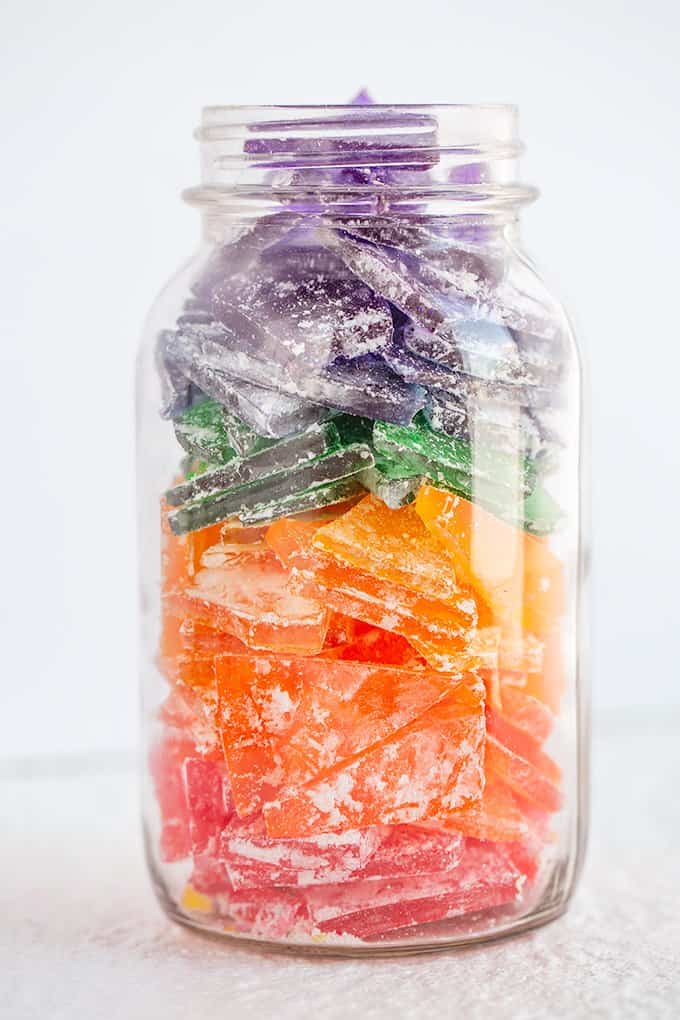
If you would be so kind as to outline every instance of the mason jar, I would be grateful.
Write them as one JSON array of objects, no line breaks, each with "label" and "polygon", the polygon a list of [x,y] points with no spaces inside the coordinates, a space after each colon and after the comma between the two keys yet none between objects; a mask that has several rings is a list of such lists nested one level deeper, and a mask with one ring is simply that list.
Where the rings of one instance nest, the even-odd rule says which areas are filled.
[{"label": "mason jar", "polygon": [[586,790],[582,588],[580,362],[567,318],[522,247],[518,213],[537,193],[517,179],[517,110],[510,106],[379,106],[362,96],[348,107],[207,107],[198,130],[203,182],[183,195],[201,214],[201,243],[152,305],[138,364],[138,484],[141,579],[141,672],[145,731],[144,825],[150,873],[168,916],[203,931],[315,952],[370,954],[462,945],[534,927],[561,914],[573,893],[584,848]]}]

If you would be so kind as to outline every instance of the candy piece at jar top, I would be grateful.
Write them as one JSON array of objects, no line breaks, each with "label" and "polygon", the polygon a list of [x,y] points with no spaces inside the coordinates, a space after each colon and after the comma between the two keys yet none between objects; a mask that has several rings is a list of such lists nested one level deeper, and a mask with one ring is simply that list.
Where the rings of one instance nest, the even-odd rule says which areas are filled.
[{"label": "candy piece at jar top", "polygon": [[334,353],[349,352],[351,356],[379,347],[392,336],[392,320],[387,303],[359,281],[348,274],[341,260],[325,248],[301,247],[297,250],[274,247],[262,256],[248,275],[231,278],[215,288],[212,295],[212,308],[216,318],[241,339],[242,346],[256,357],[272,361],[276,366],[294,368],[298,371],[316,371],[329,361]]},{"label": "candy piece at jar top", "polygon": [[301,430],[324,419],[329,412],[324,408],[285,394],[239,380],[229,380],[227,388],[222,390],[221,402],[230,410],[241,418],[261,437],[280,438]]},{"label": "candy piece at jar top", "polygon": [[457,574],[462,582],[470,585],[492,611],[496,622],[512,631],[526,629],[535,634],[542,634],[556,626],[564,606],[564,585],[563,566],[545,542],[509,525],[477,505],[463,498],[426,485],[417,494],[415,508],[427,527],[451,554]]},{"label": "candy piece at jar top", "polygon": [[461,862],[453,871],[437,875],[396,878],[383,881],[365,881],[307,890],[306,897],[313,922],[319,930],[354,936],[365,939],[407,927],[439,921],[465,913],[489,908],[510,902],[518,896],[522,875],[505,850],[494,845],[467,841]]},{"label": "candy piece at jar top", "polygon": [[327,243],[338,250],[350,268],[378,294],[384,297],[419,324],[435,333],[450,334],[461,319],[483,319],[552,340],[562,331],[562,324],[553,310],[548,310],[508,279],[503,257],[490,255],[488,250],[466,248],[437,233],[429,221],[422,224],[402,220],[381,222],[377,228],[369,227],[369,240],[358,235],[363,228],[352,224],[329,229]]},{"label": "candy piece at jar top", "polygon": [[461,654],[465,649],[470,632],[477,624],[477,611],[474,599],[464,592],[454,604],[428,598],[402,586],[382,580],[366,572],[345,565],[312,549],[312,542],[319,523],[287,520],[281,527],[267,533],[267,542],[281,560],[293,569],[291,584],[295,589],[323,602],[331,608],[376,627],[399,634],[408,640],[436,670],[455,671],[461,668]]},{"label": "candy piece at jar top", "polygon": [[433,217],[401,217],[394,215],[388,218],[365,218],[355,217],[332,221],[342,224],[342,229],[359,240],[367,241],[379,248],[399,256],[410,258],[422,275],[425,268],[434,267],[446,275],[447,291],[457,290],[465,296],[475,296],[480,290],[500,281],[504,271],[503,257],[488,246],[482,248],[464,244],[452,232],[450,223]]},{"label": "candy piece at jar top", "polygon": [[[297,466],[271,474],[195,500],[170,513],[167,520],[175,533],[179,534],[205,527],[210,524],[237,515],[246,523],[254,523],[259,516],[258,511],[280,501],[305,495],[308,490],[313,490],[356,474],[373,463],[373,458],[370,448],[362,444],[354,444],[313,460],[301,460],[299,452],[295,454],[298,460]],[[291,509],[290,513],[298,511]]]},{"label": "candy piece at jar top", "polygon": [[380,844],[381,838],[377,828],[321,835],[302,840],[277,840],[267,836],[261,815],[244,821],[234,817],[221,834],[220,855],[226,866],[232,886],[237,890],[276,886],[305,886],[346,881],[360,873]]},{"label": "candy piece at jar top", "polygon": [[423,481],[423,477],[417,475],[407,478],[391,479],[376,466],[362,471],[359,479],[364,488],[373,493],[389,507],[395,509],[408,505],[413,501],[418,490]]},{"label": "candy piece at jar top", "polygon": [[257,218],[253,224],[239,233],[233,240],[215,250],[197,276],[192,286],[192,292],[196,297],[197,307],[204,308],[208,305],[214,289],[230,277],[249,272],[265,250],[284,239],[300,222],[300,216],[292,211],[286,210],[274,214]]},{"label": "candy piece at jar top", "polygon": [[379,249],[373,245],[361,241],[346,231],[328,231],[327,240],[330,246],[334,246],[351,270],[373,290],[398,308],[402,313],[413,318],[428,329],[434,330],[444,322],[444,315],[438,306],[438,302],[407,265],[405,258],[401,258],[386,248]]},{"label": "candy piece at jar top", "polygon": [[450,676],[422,669],[417,675],[411,670],[373,664],[283,656],[228,655],[216,660],[218,720],[236,806],[242,817],[257,809],[283,785],[305,782],[342,759],[356,754],[408,723],[460,683]]},{"label": "candy piece at jar top", "polygon": [[481,796],[484,782],[483,752],[484,734],[483,707],[483,686],[473,674],[454,685],[450,692],[412,721],[366,749],[338,763],[304,785],[279,791],[277,798],[265,804],[263,811],[268,834],[288,838],[377,824],[415,823],[437,817]]},{"label": "candy piece at jar top", "polygon": [[[260,156],[256,166],[295,170],[290,180],[297,186],[304,184],[322,193],[325,185],[336,186],[377,182],[398,184],[415,172],[424,172],[439,160],[436,148],[437,120],[429,114],[376,106],[372,103],[352,103],[348,107],[331,110],[316,118],[295,123],[288,121],[248,124],[249,135],[244,144],[244,152],[251,157]],[[312,208],[322,208],[318,202]]]},{"label": "candy piece at jar top", "polygon": [[485,768],[503,781],[514,793],[545,811],[555,812],[560,809],[562,802],[562,795],[558,787],[538,768],[499,742],[490,732],[486,739]]},{"label": "candy piece at jar top", "polygon": [[441,545],[434,539],[412,507],[391,510],[377,497],[368,495],[342,516],[320,528],[314,536],[312,547],[350,566],[355,566],[383,580],[393,582],[435,599],[456,602],[460,596],[451,559]]},{"label": "candy piece at jar top", "polygon": [[169,607],[184,617],[236,636],[251,648],[268,649],[314,654],[322,649],[329,613],[320,603],[300,596],[291,591],[287,572],[272,553],[258,544],[247,546],[214,546],[202,557],[202,566],[191,585],[183,594],[169,597]]},{"label": "candy piece at jar top", "polygon": [[464,846],[463,838],[458,834],[434,828],[423,828],[411,825],[395,825],[384,831],[378,847],[361,869],[360,878],[382,879],[405,876],[440,874],[451,871],[457,867],[462,857]]},{"label": "candy piece at jar top", "polygon": [[214,400],[204,400],[186,411],[174,421],[175,434],[180,444],[188,453],[214,463],[225,463],[236,456],[236,451],[230,444],[226,429],[221,406]]},{"label": "candy piece at jar top", "polygon": [[413,472],[424,474],[434,482],[458,488],[463,487],[470,491],[478,478],[487,483],[484,487],[489,489],[493,495],[508,488],[514,491],[521,482],[525,492],[531,491],[535,481],[534,470],[530,462],[519,464],[516,458],[488,449],[479,450],[475,447],[433,430],[426,422],[420,420],[407,427],[384,422],[376,422],[373,431],[373,441],[378,454],[400,461]]},{"label": "candy piece at jar top", "polygon": [[523,363],[512,332],[504,326],[484,320],[466,320],[462,318],[446,330],[434,333],[410,323],[405,324],[401,333],[405,347],[422,358],[453,368],[472,377],[489,382],[500,382],[517,389],[518,395],[523,394],[522,385],[529,382],[523,372]]},{"label": "candy piece at jar top", "polygon": [[449,366],[421,357],[410,350],[396,339],[379,353],[388,366],[406,382],[419,385],[427,388],[448,389],[461,389],[465,386],[462,377]]},{"label": "candy piece at jar top", "polygon": [[165,862],[172,862],[183,859],[190,854],[192,843],[189,825],[190,821],[189,808],[187,804],[183,776],[183,765],[185,760],[196,753],[194,741],[185,735],[168,733],[152,747],[149,756],[149,768],[153,783],[160,814],[161,826],[159,844],[161,860]]},{"label": "candy piece at jar top", "polygon": [[313,425],[303,432],[284,438],[249,456],[231,459],[227,464],[195,476],[188,481],[174,487],[166,493],[166,500],[172,506],[179,506],[186,502],[226,491],[286,471],[294,470],[338,447],[340,443],[338,432],[331,421],[320,425]]}]

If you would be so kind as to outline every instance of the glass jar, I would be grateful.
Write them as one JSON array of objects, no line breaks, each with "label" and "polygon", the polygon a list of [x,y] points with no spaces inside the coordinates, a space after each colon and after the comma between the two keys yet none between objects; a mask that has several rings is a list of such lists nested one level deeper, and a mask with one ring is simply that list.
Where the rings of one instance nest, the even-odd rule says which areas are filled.
[{"label": "glass jar", "polygon": [[354,105],[333,107],[206,108],[200,129],[203,181],[184,195],[203,214],[201,247],[160,295],[151,312],[139,362],[138,421],[142,618],[141,661],[146,742],[145,831],[150,870],[161,901],[170,917],[204,931],[318,952],[365,953],[440,948],[525,930],[562,913],[573,891],[581,863],[585,826],[584,700],[581,685],[583,546],[580,537],[580,366],[568,321],[519,244],[518,212],[536,193],[517,181],[517,112],[506,106],[375,106],[361,96]]}]

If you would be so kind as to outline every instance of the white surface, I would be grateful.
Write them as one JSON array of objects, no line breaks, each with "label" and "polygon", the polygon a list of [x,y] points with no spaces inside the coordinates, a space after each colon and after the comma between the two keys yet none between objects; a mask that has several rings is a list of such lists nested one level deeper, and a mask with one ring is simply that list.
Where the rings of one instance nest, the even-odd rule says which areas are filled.
[{"label": "white surface", "polygon": [[303,1020],[307,1017],[322,1020],[394,1020],[445,1017],[486,1020],[675,1020],[680,1013],[680,875],[676,850],[680,836],[680,743],[677,736],[680,719],[666,716],[643,721],[621,720],[616,728],[597,735],[595,751],[594,825],[588,862],[573,907],[563,919],[526,936],[456,953],[375,961],[292,958],[218,944],[170,924],[161,914],[149,890],[141,858],[135,778],[121,759],[37,759],[5,765],[6,780],[0,786],[0,817],[11,822],[0,844],[3,881],[0,887],[0,1016],[9,1020],[209,1020]]},{"label": "white surface", "polygon": [[343,3],[195,0],[191,3],[3,0],[0,18],[3,206],[0,266],[3,392],[0,408],[8,474],[21,500],[1,500],[4,584],[0,590],[0,636],[6,685],[0,717],[0,752],[132,747],[136,714],[134,541],[132,505],[132,354],[143,318],[153,295],[194,245],[199,217],[179,202],[178,191],[197,181],[198,155],[191,134],[203,103],[344,101],[362,84],[383,101],[514,101],[520,105],[522,134],[528,146],[522,177],[542,187],[544,198],[526,213],[526,240],[564,295],[591,353],[595,436],[596,613],[595,700],[597,706],[680,703],[674,639],[680,545],[674,540],[679,491],[676,382],[680,368],[675,309],[680,205],[677,201],[680,6],[670,0],[634,4],[611,0],[575,0],[562,6],[531,0],[464,4],[441,0]]}]

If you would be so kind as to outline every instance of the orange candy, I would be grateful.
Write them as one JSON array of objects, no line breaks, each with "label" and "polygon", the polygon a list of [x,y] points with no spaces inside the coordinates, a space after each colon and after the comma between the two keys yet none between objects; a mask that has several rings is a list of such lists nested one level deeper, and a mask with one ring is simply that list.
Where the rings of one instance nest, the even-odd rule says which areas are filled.
[{"label": "orange candy", "polygon": [[357,568],[387,582],[391,582],[431,598],[455,604],[461,594],[456,584],[452,561],[443,548],[429,533],[412,507],[408,506],[396,510],[390,509],[377,497],[369,494],[345,514],[316,531],[312,544],[314,549],[327,553],[343,564]]},{"label": "orange candy", "polygon": [[493,773],[516,794],[543,810],[550,812],[554,812],[560,809],[562,801],[560,790],[551,779],[546,776],[542,770],[500,742],[497,738],[489,732],[486,743],[485,766],[487,772]]},{"label": "orange candy", "polygon": [[451,813],[445,818],[441,818],[441,824],[468,837],[487,841],[514,842],[524,839],[528,832],[527,823],[510,790],[492,775],[487,777],[482,798]]},{"label": "orange candy", "polygon": [[416,672],[377,664],[270,655],[228,655],[216,659],[218,720],[238,814],[247,815],[275,795],[279,787],[305,783],[324,769],[332,768],[338,760],[356,755],[407,724],[460,684],[456,679],[426,669]]},{"label": "orange candy", "polygon": [[484,784],[483,763],[484,724],[483,715],[483,685],[471,676],[461,680],[450,692],[410,722],[364,750],[326,769],[306,784],[281,790],[276,798],[264,806],[265,825],[270,836],[290,838],[379,824],[415,823],[446,816],[455,809],[480,798]]},{"label": "orange candy", "polygon": [[493,613],[494,621],[513,634],[524,629],[541,636],[555,627],[564,607],[564,586],[563,567],[546,542],[504,522],[479,506],[461,497],[425,484],[418,493],[414,507],[428,529],[442,544],[450,554],[460,581],[471,586]]},{"label": "orange candy", "polygon": [[262,542],[249,545],[214,545],[204,553],[193,583],[183,594],[168,598],[171,609],[198,623],[235,636],[251,648],[308,654],[315,654],[322,649],[328,623],[328,610],[319,602],[302,596],[291,588],[289,573],[281,565],[273,553]]},{"label": "orange candy", "polygon": [[337,560],[316,547],[316,537],[320,532],[316,522],[280,520],[267,531],[266,541],[283,563],[291,567],[300,592],[321,602],[336,611],[397,634],[408,640],[433,668],[445,671],[455,671],[465,666],[467,660],[460,654],[465,650],[468,637],[477,620],[476,602],[469,592],[461,592],[446,602],[426,596],[414,590]]}]

